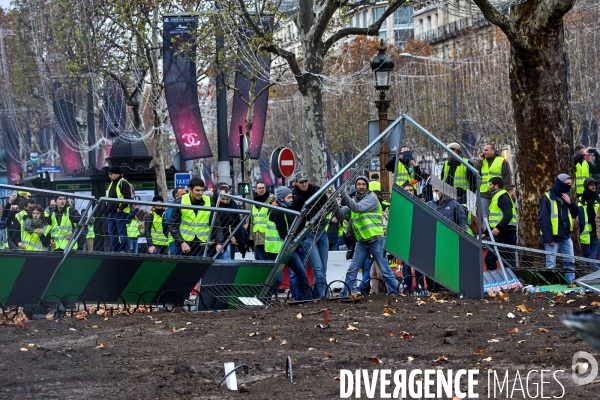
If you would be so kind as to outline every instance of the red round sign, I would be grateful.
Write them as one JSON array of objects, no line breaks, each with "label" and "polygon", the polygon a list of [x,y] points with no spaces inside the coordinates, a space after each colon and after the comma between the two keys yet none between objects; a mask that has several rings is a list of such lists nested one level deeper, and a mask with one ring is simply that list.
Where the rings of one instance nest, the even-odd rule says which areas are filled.
[{"label": "red round sign", "polygon": [[295,168],[295,157],[293,152],[288,148],[283,147],[281,150],[278,157],[278,165],[282,176],[286,178],[290,177],[293,173]]}]

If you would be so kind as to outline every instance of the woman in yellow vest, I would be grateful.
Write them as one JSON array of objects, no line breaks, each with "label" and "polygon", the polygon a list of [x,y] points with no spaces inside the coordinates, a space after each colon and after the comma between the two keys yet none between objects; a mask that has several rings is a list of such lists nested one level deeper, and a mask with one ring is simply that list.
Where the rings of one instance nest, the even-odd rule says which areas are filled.
[{"label": "woman in yellow vest", "polygon": [[[599,251],[599,240],[597,235],[596,222],[596,217],[600,203],[600,197],[596,191],[596,181],[591,178],[585,178],[583,185],[584,189],[578,200],[580,233],[580,240],[583,256],[592,259],[597,260]],[[598,264],[593,263],[589,263],[590,267],[595,270],[599,269]]]},{"label": "woman in yellow vest", "polygon": [[[150,213],[148,213],[145,219],[145,227],[144,232],[148,247],[148,253],[153,254],[158,254],[169,255],[169,249],[168,226],[167,221],[164,219],[166,207],[153,206]],[[152,200],[154,202],[159,202],[164,203],[162,196],[154,196]]]},{"label": "woman in yellow vest", "polygon": [[50,233],[51,228],[48,224],[44,215],[44,210],[41,206],[36,205],[31,214],[31,219],[27,214],[23,219],[21,223],[21,236],[18,245],[19,249],[34,251],[44,251],[48,250],[52,239]]}]

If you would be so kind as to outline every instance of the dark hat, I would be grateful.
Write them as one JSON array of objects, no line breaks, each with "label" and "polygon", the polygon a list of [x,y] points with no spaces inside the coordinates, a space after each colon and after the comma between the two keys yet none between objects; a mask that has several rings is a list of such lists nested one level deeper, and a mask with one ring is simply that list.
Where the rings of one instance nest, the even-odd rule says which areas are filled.
[{"label": "dark hat", "polygon": [[231,191],[231,188],[229,184],[225,182],[222,182],[218,183],[218,191],[224,191],[222,190]]},{"label": "dark hat", "polygon": [[121,175],[122,173],[121,168],[118,166],[111,166],[108,171],[108,173],[114,174],[118,174]]},{"label": "dark hat", "polygon": [[162,196],[158,195],[157,195],[153,197],[152,202],[164,202],[164,200]]},{"label": "dark hat", "polygon": [[284,186],[281,186],[277,188],[276,193],[276,197],[277,199],[281,199],[285,198],[288,194],[292,193],[292,192],[289,188]]},{"label": "dark hat", "polygon": [[564,173],[560,174],[557,177],[558,180],[564,183],[566,180],[571,178],[572,177],[567,174]]},{"label": "dark hat", "polygon": [[369,181],[367,177],[363,175],[359,176],[355,179],[355,185],[359,180],[363,180],[367,185],[369,185]]},{"label": "dark hat", "polygon": [[596,184],[598,182],[594,179],[589,177],[584,180],[584,188],[587,188],[588,185],[592,183]]},{"label": "dark hat", "polygon": [[310,180],[308,175],[305,171],[301,171],[297,174],[296,175],[296,179],[298,182],[302,182]]}]

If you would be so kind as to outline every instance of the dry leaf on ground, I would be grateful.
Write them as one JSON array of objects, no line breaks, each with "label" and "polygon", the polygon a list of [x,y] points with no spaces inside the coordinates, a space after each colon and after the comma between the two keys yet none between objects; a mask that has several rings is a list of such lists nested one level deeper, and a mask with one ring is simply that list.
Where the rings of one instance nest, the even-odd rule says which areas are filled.
[{"label": "dry leaf on ground", "polygon": [[329,359],[330,358],[334,357],[334,354],[326,352],[325,353],[325,357]]},{"label": "dry leaf on ground", "polygon": [[380,364],[383,362],[378,358],[373,358],[372,357],[371,362],[376,364]]},{"label": "dry leaf on ground", "polygon": [[484,351],[480,349],[476,349],[473,354],[482,356],[484,355]]},{"label": "dry leaf on ground", "polygon": [[296,319],[302,319],[302,317],[303,317],[301,313],[299,313],[296,315]]},{"label": "dry leaf on ground", "polygon": [[335,338],[329,338],[329,342],[332,343],[339,343],[339,340]]},{"label": "dry leaf on ground", "polygon": [[517,310],[521,312],[531,312],[532,310],[532,309],[527,307],[523,302],[521,305],[517,306],[516,307]]},{"label": "dry leaf on ground", "polygon": [[546,333],[549,332],[546,328],[541,327],[540,329],[539,327],[539,331],[542,332]]},{"label": "dry leaf on ground", "polygon": [[287,345],[287,341],[285,340],[283,340],[280,345],[283,346]]},{"label": "dry leaf on ground", "polygon": [[347,324],[347,326],[346,330],[349,331],[358,332],[359,330],[359,329],[349,324]]},{"label": "dry leaf on ground", "polygon": [[513,328],[509,330],[508,333],[518,333],[519,331],[519,329],[517,328]]},{"label": "dry leaf on ground", "polygon": [[102,343],[99,345],[95,347],[98,349],[105,349],[109,346],[108,345],[107,343]]}]

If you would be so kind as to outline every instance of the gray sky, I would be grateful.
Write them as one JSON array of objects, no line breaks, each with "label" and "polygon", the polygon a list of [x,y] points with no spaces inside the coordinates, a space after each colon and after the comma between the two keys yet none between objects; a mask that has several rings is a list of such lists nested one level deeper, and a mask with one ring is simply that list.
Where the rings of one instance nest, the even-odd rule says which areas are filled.
[{"label": "gray sky", "polygon": [[1,7],[7,9],[5,8],[9,8],[10,4],[10,0],[0,0],[0,5]]}]

